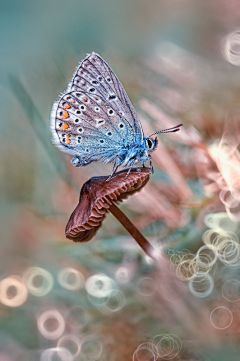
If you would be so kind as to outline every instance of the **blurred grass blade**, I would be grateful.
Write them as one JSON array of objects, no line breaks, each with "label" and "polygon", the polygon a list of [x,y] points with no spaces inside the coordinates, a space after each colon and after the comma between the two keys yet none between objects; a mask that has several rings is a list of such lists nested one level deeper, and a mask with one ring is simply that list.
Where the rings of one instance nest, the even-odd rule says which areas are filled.
[{"label": "blurred grass blade", "polygon": [[10,75],[9,77],[10,81],[10,86],[12,91],[22,106],[25,111],[32,126],[38,138],[42,144],[48,155],[57,172],[65,182],[69,184],[70,186],[74,186],[73,180],[69,176],[68,172],[67,172],[63,162],[59,158],[50,140],[50,134],[49,129],[44,121],[44,120],[31,97],[21,82],[14,76]]}]

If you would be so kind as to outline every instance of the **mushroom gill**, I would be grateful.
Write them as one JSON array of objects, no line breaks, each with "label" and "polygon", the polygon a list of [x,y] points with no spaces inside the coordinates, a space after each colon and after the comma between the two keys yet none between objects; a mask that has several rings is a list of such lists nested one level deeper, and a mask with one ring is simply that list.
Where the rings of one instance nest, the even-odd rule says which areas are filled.
[{"label": "mushroom gill", "polygon": [[66,227],[66,237],[76,242],[85,242],[91,240],[97,231],[101,226],[101,224],[107,212],[115,202],[119,202],[143,188],[149,179],[151,171],[149,168],[133,168],[126,179],[127,171],[129,170],[123,170],[114,174],[111,179],[107,182],[108,176],[94,177],[87,181],[83,186],[80,193],[79,203],[70,217]]}]

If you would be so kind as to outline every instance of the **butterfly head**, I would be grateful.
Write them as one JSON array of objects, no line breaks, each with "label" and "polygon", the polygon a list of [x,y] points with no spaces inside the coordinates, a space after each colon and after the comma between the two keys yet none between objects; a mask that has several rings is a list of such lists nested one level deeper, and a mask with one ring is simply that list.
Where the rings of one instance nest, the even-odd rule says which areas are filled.
[{"label": "butterfly head", "polygon": [[146,146],[148,154],[152,153],[156,148],[158,143],[158,141],[157,137],[153,138],[146,136],[145,141]]},{"label": "butterfly head", "polygon": [[150,154],[156,149],[158,142],[157,138],[153,138],[146,135],[143,139],[143,142],[140,147],[139,146],[137,150],[138,156],[138,161],[142,162],[143,163],[147,162],[149,159]]}]

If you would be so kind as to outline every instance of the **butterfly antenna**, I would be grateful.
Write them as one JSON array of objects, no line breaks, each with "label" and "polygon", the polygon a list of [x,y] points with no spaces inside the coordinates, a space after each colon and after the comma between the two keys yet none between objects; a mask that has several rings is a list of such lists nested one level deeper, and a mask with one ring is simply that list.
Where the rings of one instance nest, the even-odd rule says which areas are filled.
[{"label": "butterfly antenna", "polygon": [[179,125],[170,128],[154,132],[154,133],[150,135],[150,137],[156,134],[163,133],[165,133],[176,132],[180,130],[180,127],[184,124],[177,124]]}]

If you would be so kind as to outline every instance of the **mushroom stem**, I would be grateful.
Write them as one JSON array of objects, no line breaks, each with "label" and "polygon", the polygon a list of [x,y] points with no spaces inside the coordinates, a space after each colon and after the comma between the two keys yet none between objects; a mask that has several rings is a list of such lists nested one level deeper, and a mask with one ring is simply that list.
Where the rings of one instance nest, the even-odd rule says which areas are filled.
[{"label": "mushroom stem", "polygon": [[115,203],[112,203],[112,204],[108,210],[112,213],[125,228],[131,235],[136,241],[146,254],[153,259],[154,259],[153,253],[154,249],[151,245],[147,240],[134,225],[124,213],[117,207]]}]

